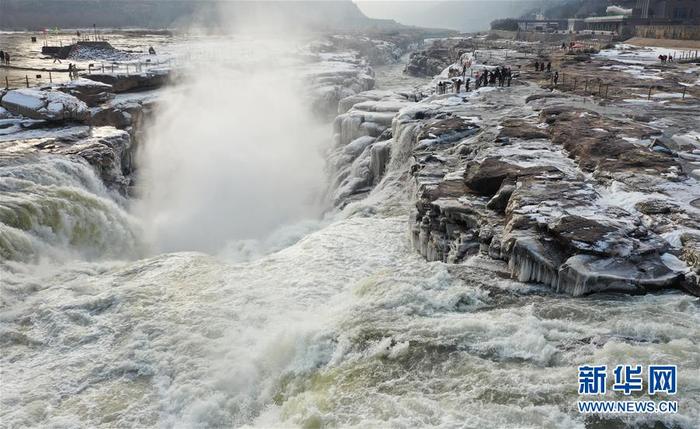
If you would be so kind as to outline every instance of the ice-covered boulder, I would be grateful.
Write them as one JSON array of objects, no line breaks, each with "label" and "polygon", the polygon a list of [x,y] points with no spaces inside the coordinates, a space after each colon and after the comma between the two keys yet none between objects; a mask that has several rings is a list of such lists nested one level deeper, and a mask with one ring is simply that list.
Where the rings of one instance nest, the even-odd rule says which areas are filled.
[{"label": "ice-covered boulder", "polygon": [[152,70],[147,72],[128,74],[117,73],[93,74],[82,75],[82,77],[93,81],[111,85],[115,93],[120,93],[134,91],[141,91],[158,88],[164,86],[168,81],[170,77],[170,72],[166,70]]},{"label": "ice-covered boulder", "polygon": [[74,96],[85,103],[90,107],[94,107],[107,101],[114,97],[112,85],[107,84],[83,78],[78,78],[80,79],[73,80],[63,85],[56,86],[57,90]]},{"label": "ice-covered boulder", "polygon": [[87,105],[74,96],[59,91],[51,90],[44,90],[31,88],[13,90],[6,92],[0,101],[0,105],[11,113],[33,119],[52,121],[86,121],[89,117],[89,113]]}]

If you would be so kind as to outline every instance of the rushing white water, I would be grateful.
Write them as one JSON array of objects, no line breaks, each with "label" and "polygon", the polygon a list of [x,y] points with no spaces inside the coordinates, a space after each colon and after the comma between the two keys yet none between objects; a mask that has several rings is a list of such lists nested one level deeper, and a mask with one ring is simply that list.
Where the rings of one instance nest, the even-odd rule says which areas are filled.
[{"label": "rushing white water", "polygon": [[[4,157],[0,175],[2,240],[11,226],[31,247],[27,258],[7,258],[0,263],[0,427],[325,427],[560,428],[623,427],[639,420],[660,427],[695,428],[700,420],[700,307],[697,299],[677,293],[642,296],[602,296],[580,299],[557,295],[545,288],[506,280],[503,265],[477,257],[458,267],[426,262],[409,247],[406,206],[411,205],[406,178],[414,127],[394,126],[394,151],[385,180],[364,202],[353,204],[318,231],[316,223],[295,222],[300,216],[284,178],[257,188],[260,169],[270,174],[251,138],[265,150],[280,150],[265,160],[290,173],[282,158],[301,163],[298,152],[280,143],[260,140],[281,135],[258,121],[268,113],[277,113],[270,123],[290,125],[286,110],[274,106],[257,114],[235,110],[261,134],[229,127],[224,115],[216,118],[209,130],[198,127],[208,109],[222,110],[222,101],[209,89],[216,102],[194,109],[183,126],[178,112],[164,111],[159,123],[173,126],[157,144],[174,144],[172,158],[156,158],[145,178],[171,180],[140,213],[152,215],[139,221],[114,202],[89,167],[77,161],[50,157]],[[611,422],[587,419],[577,414],[576,366],[583,364],[677,364],[678,368],[680,414],[663,416],[615,416]],[[280,227],[278,234],[260,236],[268,249],[286,248],[267,255],[248,248],[237,228],[273,208],[249,194],[259,210],[232,200],[256,188],[295,215],[276,220],[293,223],[284,227],[263,217],[260,232]],[[215,256],[195,252],[161,253],[142,259],[141,225],[148,229],[158,222],[158,246],[202,250],[210,243],[198,241],[197,232],[229,247]],[[249,152],[254,168],[227,152],[234,147]],[[232,263],[230,255],[248,251],[260,257],[248,262]],[[293,123],[285,142],[297,142]],[[226,212],[208,218],[207,209]],[[189,134],[188,125],[196,128],[201,134]],[[306,236],[295,242],[298,231]]]},{"label": "rushing white water", "polygon": [[315,120],[305,96],[302,77],[289,56],[298,46],[290,42],[251,41],[234,43],[225,41],[198,45],[199,55],[215,51],[218,57],[209,59],[205,71],[198,67],[188,70],[177,88],[167,91],[160,99],[158,115],[149,130],[147,140],[140,155],[142,191],[135,210],[146,223],[146,230],[158,251],[197,250],[218,252],[231,240],[263,239],[279,226],[319,216],[322,209],[318,195],[323,183],[322,143],[328,140],[328,128]]},{"label": "rushing white water", "polygon": [[18,152],[6,154],[0,157],[0,255],[3,260],[37,261],[43,258],[62,260],[77,257],[89,259],[112,257],[137,256],[142,253],[138,222],[119,206],[87,163],[58,156],[42,156]]}]

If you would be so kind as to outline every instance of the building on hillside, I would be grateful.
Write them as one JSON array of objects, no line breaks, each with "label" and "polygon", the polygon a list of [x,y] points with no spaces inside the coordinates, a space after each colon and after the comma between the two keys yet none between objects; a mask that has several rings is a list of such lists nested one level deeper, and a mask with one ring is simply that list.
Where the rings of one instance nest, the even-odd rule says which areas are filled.
[{"label": "building on hillside", "polygon": [[567,20],[547,19],[522,19],[518,21],[518,26],[520,31],[549,32],[553,32],[565,30],[567,29],[568,24]]},{"label": "building on hillside", "polygon": [[633,11],[633,17],[645,21],[644,24],[686,24],[695,25],[700,24],[700,2],[697,0],[637,0],[637,4]]},{"label": "building on hillside", "polygon": [[578,32],[586,29],[586,25],[584,19],[575,18],[572,18],[568,19],[568,29],[567,27],[568,32],[572,33],[576,33]]},{"label": "building on hillside", "polygon": [[620,36],[631,35],[634,29],[634,20],[628,16],[622,15],[617,15],[615,16],[611,16],[591,17],[584,19],[585,27],[586,30],[594,32],[602,32],[613,33]]}]

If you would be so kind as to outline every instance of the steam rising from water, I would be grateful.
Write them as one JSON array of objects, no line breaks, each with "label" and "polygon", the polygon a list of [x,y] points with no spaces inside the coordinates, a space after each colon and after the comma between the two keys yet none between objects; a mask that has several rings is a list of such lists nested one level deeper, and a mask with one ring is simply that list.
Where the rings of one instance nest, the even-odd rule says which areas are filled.
[{"label": "steam rising from water", "polygon": [[[182,84],[165,95],[140,156],[142,194],[136,210],[145,221],[150,237],[159,251],[195,250],[218,251],[229,241],[265,238],[275,228],[316,216],[321,211],[316,196],[322,185],[323,167],[320,145],[329,138],[329,130],[315,121],[303,92],[303,81],[288,53],[295,50],[295,44],[275,40],[257,41],[228,38],[197,47],[195,59]],[[202,52],[212,52],[203,61]]]}]

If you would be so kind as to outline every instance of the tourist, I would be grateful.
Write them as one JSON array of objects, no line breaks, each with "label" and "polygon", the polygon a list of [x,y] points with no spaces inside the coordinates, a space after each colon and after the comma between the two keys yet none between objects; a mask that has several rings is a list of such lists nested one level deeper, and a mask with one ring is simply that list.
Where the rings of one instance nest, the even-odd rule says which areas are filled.
[{"label": "tourist", "polygon": [[465,92],[469,92],[470,91],[470,87],[471,79],[469,78],[468,77],[465,81]]},{"label": "tourist", "polygon": [[10,54],[7,52],[5,52],[5,62],[9,67],[10,63]]},{"label": "tourist", "polygon": [[540,64],[537,60],[535,63],[535,71],[540,71]]},{"label": "tourist", "polygon": [[456,93],[458,94],[460,92],[462,81],[460,78],[457,78],[457,79],[452,82],[454,82],[455,92]]},{"label": "tourist", "polygon": [[556,86],[558,84],[559,74],[557,70],[554,74],[553,79],[554,85]]},{"label": "tourist", "polygon": [[548,62],[546,68],[547,68],[547,72],[551,72],[551,66],[552,68],[551,62]]},{"label": "tourist", "polygon": [[480,73],[477,73],[475,79],[475,90],[477,90],[479,89],[481,85],[481,81],[482,77]]},{"label": "tourist", "polygon": [[4,63],[5,61],[5,55],[4,51],[0,50],[0,63]]}]

